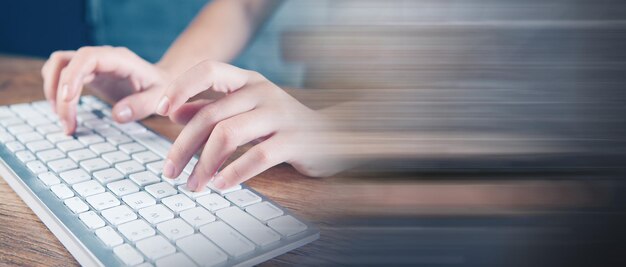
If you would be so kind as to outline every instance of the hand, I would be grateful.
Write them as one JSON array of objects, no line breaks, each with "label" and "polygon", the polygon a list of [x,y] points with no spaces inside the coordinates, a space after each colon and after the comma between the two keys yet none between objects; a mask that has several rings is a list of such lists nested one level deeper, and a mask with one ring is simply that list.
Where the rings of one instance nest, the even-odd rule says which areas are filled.
[{"label": "hand", "polygon": [[[165,177],[178,177],[184,167],[204,143],[200,158],[188,180],[189,190],[201,191],[211,179],[214,186],[221,189],[228,188],[243,182],[273,166],[287,161],[302,173],[311,176],[320,176],[329,175],[337,170],[327,168],[322,164],[323,155],[317,148],[324,147],[320,144],[324,138],[321,134],[327,122],[322,115],[304,106],[281,89],[256,72],[244,70],[227,64],[206,61],[197,65],[176,79],[166,90],[157,107],[157,113],[170,116],[172,120],[186,125],[174,143],[168,155],[163,171]],[[220,167],[239,146],[259,139],[264,140],[217,173]],[[204,100],[186,103],[190,98],[204,90],[211,90],[226,93],[224,97],[214,101]]]},{"label": "hand", "polygon": [[71,134],[76,130],[76,108],[83,86],[88,84],[93,88],[116,98],[125,97],[115,105],[112,111],[114,119],[119,122],[127,122],[143,118],[153,113],[156,107],[155,99],[160,96],[171,79],[165,71],[145,61],[128,49],[120,47],[101,46],[103,47],[84,47],[74,51],[58,51],[53,53],[44,65],[41,72],[44,80],[44,92],[53,109],[57,113],[66,133]]}]

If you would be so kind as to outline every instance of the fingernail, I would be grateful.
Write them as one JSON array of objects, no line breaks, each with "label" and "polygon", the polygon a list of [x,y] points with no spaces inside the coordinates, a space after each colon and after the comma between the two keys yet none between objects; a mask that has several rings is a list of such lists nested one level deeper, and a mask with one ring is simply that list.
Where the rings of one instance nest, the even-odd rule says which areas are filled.
[{"label": "fingernail", "polygon": [[66,84],[64,84],[61,89],[61,95],[63,100],[64,98],[64,101],[68,101],[70,100],[69,91],[69,86]]},{"label": "fingernail", "polygon": [[166,96],[164,96],[160,101],[157,107],[156,113],[162,115],[167,115],[170,103],[169,102],[169,98]]},{"label": "fingernail", "polygon": [[125,122],[130,120],[132,116],[132,110],[127,106],[123,108],[117,114],[118,119]]},{"label": "fingernail", "polygon": [[218,189],[224,189],[225,183],[224,178],[222,176],[218,175],[214,177],[213,182],[212,182],[214,186]]},{"label": "fingernail", "polygon": [[198,182],[196,178],[195,179],[195,175],[191,175],[188,179],[187,184],[187,188],[192,191],[196,192],[200,190],[197,190]]},{"label": "fingernail", "polygon": [[173,162],[169,159],[167,159],[163,167],[163,175],[166,177],[171,179],[176,177],[173,177],[175,172],[175,166]]}]

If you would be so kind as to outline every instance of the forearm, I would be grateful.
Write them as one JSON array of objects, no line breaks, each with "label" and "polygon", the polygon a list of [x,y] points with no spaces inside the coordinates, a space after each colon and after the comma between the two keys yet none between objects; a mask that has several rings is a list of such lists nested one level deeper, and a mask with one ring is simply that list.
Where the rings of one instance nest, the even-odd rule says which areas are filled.
[{"label": "forearm", "polygon": [[258,27],[282,0],[215,0],[203,8],[194,20],[188,27],[177,39],[163,56],[158,65],[173,75],[178,75],[203,60],[209,59],[215,61],[230,62],[244,49],[247,43]]}]

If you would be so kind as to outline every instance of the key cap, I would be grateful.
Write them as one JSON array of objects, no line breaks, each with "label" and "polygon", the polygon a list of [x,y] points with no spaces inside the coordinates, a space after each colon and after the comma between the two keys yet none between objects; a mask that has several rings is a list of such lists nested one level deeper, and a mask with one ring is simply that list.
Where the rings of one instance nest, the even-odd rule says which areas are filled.
[{"label": "key cap", "polygon": [[206,188],[202,191],[198,192],[190,191],[187,187],[186,185],[179,185],[178,188],[179,191],[191,198],[196,199],[199,197],[210,194],[211,192],[212,191],[207,188]]},{"label": "key cap", "polygon": [[76,118],[78,122],[84,122],[95,119],[98,119],[98,117],[94,114],[90,112],[86,111],[82,111],[84,112],[78,112]]},{"label": "key cap", "polygon": [[104,138],[100,137],[99,135],[93,134],[86,134],[88,135],[84,135],[77,137],[78,141],[87,146],[94,144],[101,143],[105,141]]},{"label": "key cap", "polygon": [[36,160],[36,158],[34,154],[29,151],[21,151],[16,153],[17,158],[23,163],[26,163],[30,161]]},{"label": "key cap", "polygon": [[97,236],[106,246],[111,247],[113,247],[119,245],[123,243],[123,239],[122,238],[112,227],[108,226],[95,230],[96,237]]},{"label": "key cap", "polygon": [[261,198],[252,192],[247,189],[243,189],[236,191],[232,192],[225,195],[226,198],[238,206],[242,208],[255,203],[261,202]]},{"label": "key cap", "polygon": [[176,189],[164,182],[160,182],[162,183],[159,183],[147,186],[145,188],[146,191],[156,198],[162,198],[173,195],[177,193]]},{"label": "key cap", "polygon": [[100,128],[94,129],[96,132],[103,136],[110,136],[122,134],[120,133],[122,132],[114,128],[108,127],[106,128]]},{"label": "key cap", "polygon": [[21,117],[26,119],[35,117],[39,117],[43,114],[41,114],[34,109],[29,103],[23,103],[21,104],[15,104],[10,106],[11,110],[16,114]]},{"label": "key cap", "polygon": [[260,246],[265,246],[280,240],[280,235],[261,223],[253,217],[236,207],[229,207],[216,212],[216,216],[221,219],[256,244]]},{"label": "key cap", "polygon": [[144,186],[162,181],[156,176],[149,171],[145,171],[143,172],[135,173],[130,175],[129,178],[138,185],[140,186]]},{"label": "key cap", "polygon": [[198,159],[194,157],[190,159],[190,160],[183,170],[185,173],[190,174],[191,174],[194,168],[198,161]]},{"label": "key cap", "polygon": [[87,159],[91,159],[96,157],[96,154],[91,151],[92,150],[86,149],[79,149],[81,150],[76,150],[68,153],[69,158],[70,158],[76,162],[79,162]]},{"label": "key cap", "polygon": [[89,180],[87,181],[75,184],[72,187],[80,196],[85,197],[105,192],[105,191],[104,187],[94,180]]},{"label": "key cap", "polygon": [[139,187],[129,179],[125,179],[123,180],[122,180],[110,183],[107,186],[108,189],[116,195],[121,197],[122,196],[139,191]]},{"label": "key cap", "polygon": [[168,197],[162,199],[161,202],[169,208],[176,213],[181,212],[181,211],[195,207],[195,202],[190,199],[184,195],[182,194],[179,194]]},{"label": "key cap", "polygon": [[46,186],[50,186],[61,183],[60,182],[60,180],[54,173],[50,172],[45,172],[40,174],[39,173],[38,177]]},{"label": "key cap", "polygon": [[10,151],[14,153],[18,151],[24,150],[25,149],[24,145],[18,142],[14,141],[6,144],[5,145]]},{"label": "key cap", "polygon": [[143,220],[135,220],[130,222],[122,224],[118,227],[118,231],[124,236],[131,241],[134,242],[147,237],[155,235],[155,230]]},{"label": "key cap", "polygon": [[134,248],[128,244],[124,244],[114,248],[113,250],[115,254],[125,264],[129,266],[136,265],[143,262],[143,258],[139,252]]},{"label": "key cap", "polygon": [[36,117],[27,119],[26,122],[30,125],[34,127],[41,125],[48,124],[51,122],[49,119],[43,116],[39,117]]},{"label": "key cap", "polygon": [[37,157],[43,161],[43,162],[47,162],[55,160],[64,158],[65,154],[59,150],[57,149],[48,149],[50,150],[41,151],[36,153]]},{"label": "key cap", "polygon": [[244,210],[258,219],[264,222],[268,220],[282,215],[283,211],[275,206],[268,202],[263,202],[255,204],[249,206]]},{"label": "key cap", "polygon": [[34,153],[38,153],[37,152],[46,150],[54,148],[54,145],[48,141],[46,140],[38,140],[40,141],[35,141],[27,143],[26,146],[28,149]]},{"label": "key cap", "polygon": [[93,131],[87,128],[82,126],[78,126],[75,131],[74,134],[75,137],[78,137],[93,134]]},{"label": "key cap", "polygon": [[125,175],[129,175],[133,173],[139,172],[145,170],[145,167],[141,164],[133,160],[129,160],[131,161],[127,161],[115,164],[115,168]]},{"label": "key cap", "polygon": [[268,225],[270,227],[284,236],[288,237],[302,232],[306,230],[308,226],[289,215],[285,215],[287,216],[282,216],[268,221]]},{"label": "key cap", "polygon": [[12,125],[23,124],[24,122],[22,119],[14,117],[7,117],[9,118],[4,118],[0,119],[0,123],[2,126],[7,127]]},{"label": "key cap", "polygon": [[174,241],[180,238],[190,235],[194,233],[194,229],[190,225],[186,223],[180,218],[170,220],[157,224],[157,230],[171,240]]},{"label": "key cap", "polygon": [[120,145],[119,149],[124,152],[130,155],[131,154],[144,151],[147,149],[145,147],[137,143],[127,143],[129,144]]},{"label": "key cap", "polygon": [[152,224],[156,224],[174,218],[174,214],[162,204],[158,204],[156,205],[144,208],[139,210],[139,215],[141,215],[147,221]]},{"label": "key cap", "polygon": [[0,143],[6,143],[12,141],[16,140],[15,139],[11,134],[4,132],[0,132]]},{"label": "key cap", "polygon": [[197,228],[208,223],[215,221],[216,218],[210,212],[205,209],[201,207],[196,207],[191,209],[184,211],[180,213],[180,217],[190,224],[195,228]]},{"label": "key cap", "polygon": [[86,201],[93,207],[97,210],[101,210],[109,208],[120,205],[119,201],[114,195],[109,192],[106,192],[94,195],[85,198]]},{"label": "key cap", "polygon": [[182,253],[176,253],[162,258],[156,261],[155,262],[156,266],[159,267],[173,267],[188,266],[190,267],[197,266],[194,262]]},{"label": "key cap", "polygon": [[102,218],[93,211],[88,211],[83,213],[79,214],[79,219],[84,223],[91,229],[96,229],[105,226],[105,222],[102,219]]},{"label": "key cap", "polygon": [[132,208],[132,209],[137,210],[154,205],[156,204],[156,200],[144,191],[139,192],[135,193],[122,197],[122,200]]},{"label": "key cap", "polygon": [[94,172],[93,175],[101,184],[107,184],[107,183],[123,179],[124,177],[125,176],[118,171],[112,168],[108,168],[110,169],[106,169]]},{"label": "key cap", "polygon": [[232,228],[221,221],[217,221],[206,225],[200,228],[200,232],[211,240],[230,255],[234,257],[238,257],[247,254],[251,252],[255,249],[255,245],[239,233]]},{"label": "key cap", "polygon": [[74,196],[74,193],[64,184],[59,184],[55,185],[51,185],[50,189],[58,198],[62,199],[66,199]]},{"label": "key cap", "polygon": [[75,162],[69,159],[65,158],[66,159],[61,159],[52,161],[47,163],[47,166],[53,171],[58,173],[77,168],[78,166]]},{"label": "key cap", "polygon": [[196,234],[181,239],[176,242],[176,244],[182,251],[188,255],[198,264],[205,266],[212,266],[219,265],[225,263],[227,259],[227,255],[212,243],[200,234]]},{"label": "key cap", "polygon": [[115,207],[104,210],[101,213],[102,216],[113,225],[118,225],[134,220],[138,218],[135,212],[132,211],[128,206],[124,205],[120,205]]},{"label": "key cap", "polygon": [[43,136],[40,134],[36,132],[31,132],[27,133],[21,134],[15,137],[21,142],[24,143],[41,140],[43,139]]},{"label": "key cap", "polygon": [[150,163],[146,165],[148,170],[149,170],[155,174],[157,175],[161,175],[162,170],[164,163],[163,159],[159,161]]},{"label": "key cap", "polygon": [[83,182],[91,179],[91,176],[83,170],[81,169],[76,169],[72,170],[60,173],[59,175],[66,183],[71,185],[77,183]]},{"label": "key cap", "polygon": [[230,188],[224,189],[222,190],[215,188],[211,181],[207,185],[207,187],[219,194],[222,195],[228,194],[228,193],[236,191],[241,189],[242,188],[241,185],[236,185]]},{"label": "key cap", "polygon": [[145,164],[160,160],[162,159],[161,157],[150,151],[146,151],[142,152],[136,153],[132,155],[132,158],[143,164]]},{"label": "key cap", "polygon": [[79,198],[77,197],[71,197],[73,198],[66,199],[64,202],[65,205],[73,211],[71,212],[78,213],[84,212],[88,210],[89,210],[89,208],[87,204]]},{"label": "key cap", "polygon": [[83,169],[90,173],[108,168],[111,166],[108,163],[103,160],[99,158],[94,158],[96,159],[93,159],[82,161],[79,164]]},{"label": "key cap", "polygon": [[154,133],[149,131],[133,134],[133,138],[138,142],[154,152],[158,155],[162,157],[166,156],[171,147],[171,143],[159,136]]},{"label": "key cap", "polygon": [[97,118],[95,119],[85,120],[83,123],[83,124],[86,128],[93,129],[106,128],[110,127],[110,125],[102,119]]},{"label": "key cap", "polygon": [[46,135],[46,139],[52,143],[57,144],[55,143],[60,143],[60,142],[73,140],[74,139],[70,136],[69,136],[62,132],[57,132],[59,133],[54,133]]},{"label": "key cap", "polygon": [[139,124],[135,122],[131,122],[122,124],[115,122],[113,122],[113,125],[124,132],[129,134],[143,132],[147,130],[142,126]]},{"label": "key cap", "polygon": [[15,125],[8,127],[7,126],[7,131],[12,134],[15,135],[21,134],[22,133],[33,132],[33,128],[31,126],[24,124],[17,124],[19,125]]},{"label": "key cap", "polygon": [[36,127],[36,131],[43,135],[45,135],[53,133],[57,133],[62,131],[62,129],[56,124],[50,123],[52,124],[48,124],[40,125]]},{"label": "key cap", "polygon": [[0,107],[0,118],[14,117],[17,115],[11,111],[8,107],[4,106],[2,107]]},{"label": "key cap", "polygon": [[109,143],[97,143],[99,144],[94,144],[89,146],[90,151],[91,150],[98,155],[100,155],[109,152],[115,151],[117,150],[115,146],[114,146]]},{"label": "key cap", "polygon": [[117,135],[114,135],[105,137],[107,138],[105,139],[112,144],[118,146],[116,145],[121,145],[123,144],[132,142],[132,139],[125,135],[121,134]]},{"label": "key cap", "polygon": [[189,175],[183,172],[179,176],[174,179],[167,178],[162,176],[162,180],[166,182],[171,185],[179,185],[186,184],[189,177]]},{"label": "key cap", "polygon": [[213,212],[214,212],[220,209],[230,206],[230,202],[229,202],[220,196],[216,194],[209,194],[209,195],[201,197],[200,197],[195,201],[207,209]]},{"label": "key cap", "polygon": [[62,151],[67,153],[67,152],[84,148],[85,147],[83,144],[76,140],[69,140],[67,141],[63,141],[56,144],[57,147]]},{"label": "key cap", "polygon": [[113,151],[115,152],[111,152],[103,154],[102,157],[104,160],[111,164],[114,164],[120,162],[129,160],[130,158],[126,153],[119,151]]},{"label": "key cap", "polygon": [[172,245],[164,238],[161,236],[153,236],[137,242],[136,247],[145,255],[150,259],[153,260],[172,254],[176,252],[176,248]]},{"label": "key cap", "polygon": [[37,174],[48,171],[48,169],[42,162],[38,161],[31,161],[26,164],[26,165],[29,170],[34,173]]}]

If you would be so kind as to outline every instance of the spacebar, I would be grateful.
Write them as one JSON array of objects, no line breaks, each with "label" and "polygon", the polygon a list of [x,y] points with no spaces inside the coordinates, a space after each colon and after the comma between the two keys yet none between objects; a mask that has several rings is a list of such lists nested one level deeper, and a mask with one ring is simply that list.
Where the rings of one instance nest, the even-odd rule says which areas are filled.
[{"label": "spacebar", "polygon": [[172,145],[171,143],[164,138],[150,131],[146,131],[141,133],[137,133],[130,135],[134,140],[143,145],[157,154],[162,157],[166,157]]}]

